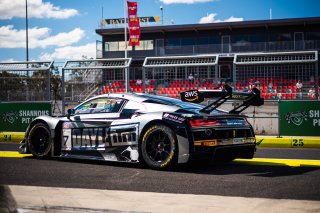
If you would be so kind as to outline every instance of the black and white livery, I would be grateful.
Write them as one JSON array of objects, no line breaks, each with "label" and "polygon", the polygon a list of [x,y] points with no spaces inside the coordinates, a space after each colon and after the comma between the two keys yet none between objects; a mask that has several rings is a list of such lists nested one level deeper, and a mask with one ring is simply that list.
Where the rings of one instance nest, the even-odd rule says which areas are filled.
[{"label": "black and white livery", "polygon": [[[237,158],[252,158],[255,152],[256,146],[255,136],[252,128],[245,116],[238,114],[244,109],[252,105],[257,106],[264,104],[258,89],[247,93],[233,92],[229,86],[222,90],[200,91],[194,90],[181,93],[182,100],[157,95],[127,93],[121,94],[107,94],[96,96],[69,110],[67,116],[61,117],[40,116],[33,120],[26,131],[25,136],[20,147],[20,153],[30,153],[37,158],[59,157],[64,158],[76,158],[137,163],[142,162],[153,169],[165,169],[170,168],[179,163],[185,163],[193,158],[206,157],[211,160],[219,159],[230,160]],[[217,108],[229,99],[241,100],[242,104],[228,112]],[[207,106],[196,104],[208,98],[215,100]]]}]

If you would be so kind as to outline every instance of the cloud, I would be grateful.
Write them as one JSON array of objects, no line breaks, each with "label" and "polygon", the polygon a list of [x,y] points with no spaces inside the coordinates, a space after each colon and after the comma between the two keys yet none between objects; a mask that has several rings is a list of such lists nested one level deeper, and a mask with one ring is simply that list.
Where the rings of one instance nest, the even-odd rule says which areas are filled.
[{"label": "cloud", "polygon": [[210,13],[212,14],[208,14],[207,16],[201,18],[199,22],[200,24],[205,23],[211,23],[215,22],[215,16],[217,16],[217,14],[215,13]]},{"label": "cloud", "polygon": [[163,2],[165,4],[188,4],[203,3],[217,1],[215,0],[160,0],[160,2]]},{"label": "cloud", "polygon": [[237,17],[232,16],[224,20],[216,19],[215,19],[217,15],[216,13],[211,13],[206,16],[201,18],[199,22],[200,24],[207,23],[211,23],[228,22],[234,22],[243,21],[244,19],[240,17],[239,18]]},{"label": "cloud", "polygon": [[1,63],[10,62],[15,62],[16,60],[12,58],[8,58],[10,59],[5,59],[1,61],[0,60]]},{"label": "cloud", "polygon": [[224,20],[223,22],[237,22],[245,20],[243,19],[245,18],[230,16],[232,17],[228,17],[230,18]]},{"label": "cloud", "polygon": [[[28,0],[28,17],[31,18],[45,18],[66,19],[73,16],[78,15],[78,11],[74,9],[62,9],[58,6],[55,6],[49,2],[42,2],[42,0]],[[0,19],[11,19],[15,17],[20,18],[25,18],[25,4],[26,2],[22,0],[0,0]]]},{"label": "cloud", "polygon": [[67,46],[59,48],[56,48],[53,53],[42,53],[40,57],[38,58],[41,60],[62,60],[60,59],[67,60],[80,60],[85,56],[88,58],[96,58],[96,43],[88,43],[88,44],[81,46]]},{"label": "cloud", "polygon": [[[28,30],[29,48],[45,48],[49,46],[63,46],[70,45],[76,43],[86,36],[84,30],[77,28],[69,32],[62,32],[52,36],[50,36],[50,28],[39,28],[35,27]],[[26,34],[25,30],[18,30],[13,28],[13,25],[8,25],[0,27],[0,48],[25,48],[26,44],[25,45],[25,40]]]}]

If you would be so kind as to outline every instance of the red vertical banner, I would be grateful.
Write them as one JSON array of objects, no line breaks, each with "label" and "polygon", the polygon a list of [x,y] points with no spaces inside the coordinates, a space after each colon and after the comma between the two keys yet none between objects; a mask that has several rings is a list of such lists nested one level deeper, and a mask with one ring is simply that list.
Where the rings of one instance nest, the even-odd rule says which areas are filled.
[{"label": "red vertical banner", "polygon": [[139,19],[137,15],[137,2],[131,2],[127,1],[128,13],[128,18],[129,36],[129,46],[139,46],[140,44],[140,26]]}]

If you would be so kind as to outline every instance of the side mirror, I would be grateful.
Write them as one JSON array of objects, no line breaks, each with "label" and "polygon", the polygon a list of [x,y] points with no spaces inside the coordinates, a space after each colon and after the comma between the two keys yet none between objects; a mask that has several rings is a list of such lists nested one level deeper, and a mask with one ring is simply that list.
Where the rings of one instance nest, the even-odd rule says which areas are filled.
[{"label": "side mirror", "polygon": [[75,113],[75,109],[68,109],[67,112],[67,117],[69,120],[71,115],[72,117]]}]

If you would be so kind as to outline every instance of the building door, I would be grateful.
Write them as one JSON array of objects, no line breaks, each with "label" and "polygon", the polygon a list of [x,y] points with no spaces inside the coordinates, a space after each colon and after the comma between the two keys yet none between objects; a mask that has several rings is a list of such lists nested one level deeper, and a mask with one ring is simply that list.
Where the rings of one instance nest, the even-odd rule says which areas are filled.
[{"label": "building door", "polygon": [[294,49],[297,50],[304,50],[304,33],[302,32],[295,32],[294,35]]},{"label": "building door", "polygon": [[222,48],[221,46],[222,53],[227,53],[231,52],[231,46],[230,39],[230,35],[225,35],[223,36],[222,36],[221,40]]},{"label": "building door", "polygon": [[164,51],[164,40],[162,39],[156,39],[155,51],[155,55],[158,56],[163,56],[165,52]]}]

